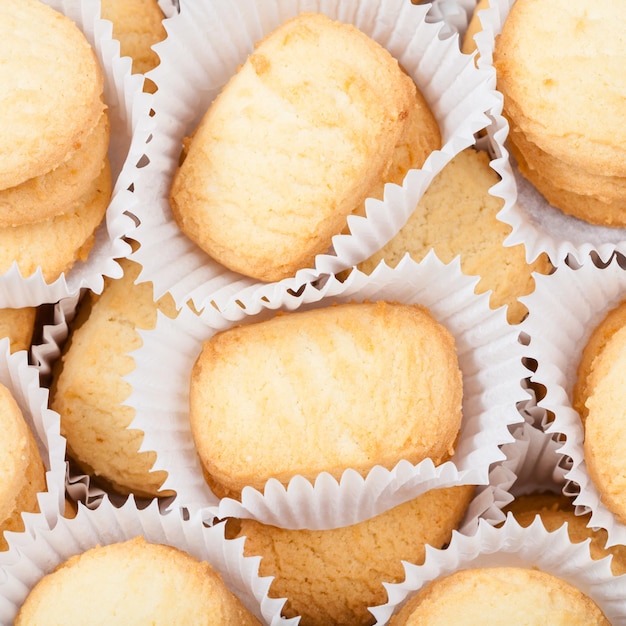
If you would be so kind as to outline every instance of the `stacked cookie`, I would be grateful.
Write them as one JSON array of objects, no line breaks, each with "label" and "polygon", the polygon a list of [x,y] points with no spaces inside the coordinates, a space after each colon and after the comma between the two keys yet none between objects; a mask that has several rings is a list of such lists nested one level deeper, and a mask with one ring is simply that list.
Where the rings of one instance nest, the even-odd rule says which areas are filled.
[{"label": "stacked cookie", "polygon": [[112,181],[107,155],[109,140],[109,121],[103,100],[103,74],[95,54],[86,37],[70,19],[37,0],[14,1],[2,0],[0,6],[0,82],[3,86],[0,102],[0,233],[0,272],[7,272],[16,261],[22,276],[30,276],[40,267],[46,281],[53,281],[77,261],[86,259],[95,239],[95,230],[104,217],[112,192]]},{"label": "stacked cookie", "polygon": [[535,0],[516,0],[496,41],[493,58],[497,74],[497,86],[504,96],[504,113],[510,124],[510,150],[517,162],[519,170],[551,204],[565,213],[594,224],[621,227],[626,226],[626,132],[623,122],[623,104],[626,86],[620,79],[626,58],[622,47],[606,43],[619,41],[626,26],[626,14],[618,0],[599,4],[590,0],[561,0],[548,4]]}]

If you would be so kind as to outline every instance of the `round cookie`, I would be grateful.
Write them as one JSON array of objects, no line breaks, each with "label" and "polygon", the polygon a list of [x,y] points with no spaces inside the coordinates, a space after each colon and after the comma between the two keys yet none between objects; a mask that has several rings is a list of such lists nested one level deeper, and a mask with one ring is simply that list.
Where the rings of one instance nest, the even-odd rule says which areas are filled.
[{"label": "round cookie", "polygon": [[365,475],[376,464],[392,469],[403,458],[414,464],[430,457],[436,465],[452,455],[461,424],[462,379],[452,334],[423,307],[383,302],[339,304],[306,311],[282,313],[270,319],[228,329],[205,341],[190,375],[190,425],[195,444],[209,484],[218,496],[228,495],[237,498],[246,484],[262,490],[271,476],[285,485],[297,473],[312,481],[324,470],[338,479],[348,467]]},{"label": "round cookie", "polygon": [[485,153],[469,147],[456,156],[434,179],[405,225],[386,245],[357,267],[366,273],[371,273],[381,260],[394,268],[407,252],[418,262],[432,249],[443,262],[449,263],[459,254],[463,273],[481,276],[476,288],[477,293],[491,291],[490,300],[491,308],[507,305],[507,318],[510,323],[520,323],[526,314],[528,309],[517,299],[534,291],[533,272],[549,274],[553,269],[546,255],[542,255],[530,264],[526,262],[524,246],[520,245],[504,247],[504,242],[511,229],[508,225],[498,220],[497,215],[503,204],[502,200],[489,194],[489,189],[499,181],[499,177],[489,165],[489,156]]},{"label": "round cookie", "polygon": [[16,186],[31,178],[45,174],[67,159],[85,140],[95,127],[104,109],[102,100],[103,86],[103,75],[94,52],[85,36],[71,20],[38,0],[0,0],[0,96],[0,189]]},{"label": "round cookie", "polygon": [[11,308],[6,308],[0,309],[0,337],[9,337],[10,341],[10,350],[12,353],[21,350],[26,350],[30,349],[35,328],[37,316],[37,310],[34,306],[15,309]]},{"label": "round cookie", "polygon": [[591,193],[577,193],[556,185],[553,180],[544,176],[541,170],[535,169],[528,166],[523,155],[512,141],[509,145],[511,153],[517,162],[518,169],[531,184],[542,194],[549,204],[567,214],[590,223],[612,227],[621,227],[626,226],[626,201],[622,196],[612,200],[602,199],[605,194],[603,189],[597,196]]},{"label": "round cookie", "polygon": [[148,624],[159,625],[184,624],[260,626],[260,623],[225,585],[221,578],[209,565],[174,547],[147,542],[141,536],[131,540],[92,548],[71,558],[40,579],[27,597],[16,617],[15,625],[37,624],[43,626],[65,624]]},{"label": "round cookie", "polygon": [[622,523],[626,523],[626,472],[624,471],[626,454],[626,433],[623,426],[626,415],[626,388],[623,383],[626,369],[626,326],[614,332],[594,360],[592,373],[587,376],[587,388],[588,394],[586,398],[587,415],[584,424],[585,433],[584,446],[584,454],[589,475],[600,493],[602,501],[616,516]]},{"label": "round cookie", "polygon": [[444,489],[433,489],[414,499],[366,521],[352,526],[322,531],[288,530],[266,525],[253,520],[228,520],[227,531],[231,537],[245,537],[244,552],[245,556],[261,556],[259,575],[274,577],[269,592],[270,597],[288,598],[282,613],[286,618],[301,616],[300,625],[305,626],[336,624],[366,625],[372,623],[372,615],[366,608],[387,602],[387,594],[382,582],[399,583],[405,576],[402,561],[420,564],[424,561],[426,545],[442,549],[463,518],[474,492],[474,486],[458,486]]},{"label": "round cookie", "polygon": [[[113,37],[120,41],[120,55],[132,57],[133,71],[142,74],[154,69],[160,62],[158,55],[152,48],[153,45],[165,39],[167,34],[163,25],[164,14],[156,0],[101,0],[101,17],[111,21],[113,25]],[[152,83],[147,91],[154,92],[155,88]]]},{"label": "round cookie", "polygon": [[447,626],[451,624],[462,626],[482,626],[486,624],[523,624],[527,626],[542,626],[547,623],[553,626],[610,626],[609,622],[595,602],[579,590],[560,578],[539,570],[514,567],[493,567],[461,570],[432,582],[417,593],[389,622],[389,626]]},{"label": "round cookie", "polygon": [[175,175],[169,196],[173,213],[182,231],[212,257],[230,269],[262,281],[278,281],[313,263],[316,255],[328,251],[333,237],[345,228],[347,216],[359,207],[390,170],[398,142],[405,142],[412,108],[418,111],[423,133],[434,150],[440,147],[441,138],[432,114],[417,93],[416,85],[386,50],[353,26],[334,21],[321,14],[303,13],[283,24],[260,43],[209,108],[190,140],[186,158]]},{"label": "round cookie", "polygon": [[110,127],[108,115],[105,111],[94,129],[80,146],[60,165],[47,173],[28,180],[17,186],[0,190],[0,227],[15,226],[34,223],[54,217],[68,211],[81,196],[88,192],[93,183],[105,166],[109,143]]},{"label": "round cookie", "polygon": [[558,0],[548,3],[538,0],[516,0],[511,9],[496,40],[493,59],[497,75],[497,86],[504,96],[504,113],[511,121],[511,127],[520,129],[528,139],[553,156],[590,173],[609,176],[626,176],[626,127],[623,123],[623,103],[626,96],[626,84],[622,79],[626,56],[623,46],[618,45],[626,28],[626,12],[621,0],[609,0],[599,3],[594,0]]},{"label": "round cookie", "polygon": [[21,515],[24,512],[38,512],[37,494],[46,490],[45,467],[42,461],[35,439],[26,422],[18,405],[7,387],[0,385],[0,418],[2,434],[0,438],[0,551],[8,549],[7,543],[4,535],[5,531],[21,531],[24,527]]},{"label": "round cookie", "polygon": [[600,355],[615,332],[626,326],[626,300],[608,312],[602,321],[595,326],[583,349],[577,371],[577,379],[574,386],[572,396],[572,404],[584,423],[587,413],[586,400],[591,394],[598,375],[593,373],[596,366],[596,358]]},{"label": "round cookie", "polygon": [[560,528],[563,524],[567,524],[569,537],[573,544],[589,540],[589,547],[592,559],[601,559],[612,554],[611,570],[616,577],[626,573],[626,546],[616,545],[606,548],[608,540],[608,533],[603,528],[593,529],[588,526],[592,514],[577,515],[570,498],[552,493],[521,495],[503,510],[511,513],[522,527],[529,527],[538,514],[546,530],[552,532]]},{"label": "round cookie", "polygon": [[85,261],[95,240],[95,232],[105,216],[112,192],[112,183],[110,167],[107,161],[99,176],[93,181],[87,193],[76,202],[67,213],[39,222],[20,226],[0,228],[0,273],[6,273],[16,261],[21,275],[27,277],[31,275],[40,267],[46,282],[54,281],[64,272],[69,271],[77,260]]},{"label": "round cookie", "polygon": [[100,296],[87,294],[73,323],[61,357],[54,366],[51,390],[51,408],[60,414],[62,435],[66,436],[69,455],[83,471],[123,494],[133,493],[144,497],[167,496],[172,492],[159,491],[167,475],[162,471],[151,471],[156,459],[155,452],[139,452],[144,437],[141,431],[127,428],[136,414],[133,408],[124,404],[131,392],[130,385],[122,378],[135,368],[134,360],[130,353],[140,347],[142,342],[138,331],[155,327],[158,309],[172,313],[174,308],[169,301],[154,304],[151,283],[134,284],[141,267],[135,263],[122,258],[123,277],[117,280],[108,280]]}]

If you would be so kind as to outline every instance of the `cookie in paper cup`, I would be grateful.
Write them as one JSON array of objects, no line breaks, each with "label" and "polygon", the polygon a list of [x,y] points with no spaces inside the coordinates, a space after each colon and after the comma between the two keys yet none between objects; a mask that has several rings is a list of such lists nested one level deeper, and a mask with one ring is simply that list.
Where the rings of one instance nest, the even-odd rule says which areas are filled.
[{"label": "cookie in paper cup", "polygon": [[[559,263],[571,254],[580,264],[590,252],[595,251],[604,261],[608,261],[614,251],[623,252],[626,248],[626,232],[623,228],[592,224],[567,214],[549,204],[541,193],[522,175],[510,150],[509,137],[509,125],[502,115],[505,99],[500,95],[501,101],[489,133],[494,155],[498,160],[499,172],[503,177],[502,195],[507,199],[499,217],[514,228],[509,238],[511,244],[524,243],[527,247],[528,260],[532,260],[543,252],[548,254],[553,263]],[[513,4],[513,0],[494,0],[489,2],[489,7],[479,12],[481,29],[475,37],[478,52],[477,63],[483,70],[496,72],[493,61],[496,42]]]},{"label": "cookie in paper cup", "polygon": [[[60,434],[59,415],[48,408],[48,391],[40,386],[38,370],[29,364],[27,352],[23,350],[11,353],[9,339],[0,339],[0,383],[2,387],[3,419],[9,420],[4,427],[3,443],[12,447],[3,451],[3,482],[2,525],[3,535],[0,539],[0,549],[5,550],[6,544],[14,533],[21,532],[30,517],[36,517],[43,523],[53,523],[64,510],[65,480],[65,441]],[[10,462],[14,450],[19,457]]]},{"label": "cookie in paper cup", "polygon": [[[67,244],[66,239],[71,231],[73,237],[87,239],[81,250],[81,258],[73,263],[70,270],[54,275],[37,267],[36,255],[32,255],[32,271],[21,271],[16,263],[10,264],[0,278],[0,304],[9,307],[37,306],[44,303],[53,303],[84,288],[101,291],[104,276],[118,276],[120,269],[114,258],[125,256],[131,250],[123,238],[135,227],[135,221],[130,215],[136,199],[129,189],[144,150],[134,147],[135,143],[144,144],[148,135],[139,112],[149,110],[149,101],[142,97],[141,90],[143,78],[130,74],[130,60],[119,56],[119,43],[111,38],[111,24],[99,18],[99,6],[93,3],[62,0],[50,0],[45,3],[74,22],[93,48],[102,73],[104,90],[103,97],[110,124],[109,148],[107,154],[110,170],[108,181],[99,181],[97,194],[100,199],[104,192],[109,198],[88,203],[64,217],[51,218],[49,228],[36,225],[44,234],[57,237],[53,251],[56,255]],[[18,245],[29,234],[21,232],[14,234],[19,240],[12,245]],[[8,238],[4,241],[8,245],[14,238]],[[63,267],[58,263],[53,267]]]},{"label": "cookie in paper cup", "polygon": [[[482,522],[473,536],[454,533],[449,546],[444,550],[427,549],[426,559],[422,566],[405,565],[406,578],[401,584],[386,585],[390,600],[386,605],[370,608],[378,624],[405,624],[397,615],[406,606],[409,612],[411,602],[421,590],[426,590],[432,582],[439,586],[442,580],[454,580],[448,577],[470,577],[474,584],[472,594],[455,597],[453,602],[440,601],[440,609],[465,610],[468,615],[474,615],[477,623],[488,618],[482,610],[477,614],[471,605],[483,602],[483,608],[493,610],[492,619],[502,619],[497,607],[505,606],[506,618],[510,619],[511,603],[519,603],[523,597],[524,606],[517,610],[526,611],[531,605],[539,614],[538,621],[549,602],[541,587],[532,581],[537,574],[552,592],[563,593],[571,599],[560,606],[565,611],[566,621],[561,623],[571,623],[572,615],[566,611],[582,610],[580,623],[624,624],[624,598],[626,578],[613,576],[610,569],[610,558],[591,560],[588,542],[572,544],[564,526],[553,532],[547,532],[538,519],[524,529],[510,516],[502,527],[496,528]],[[489,602],[485,601],[478,591],[482,582]],[[531,581],[533,590],[528,597],[523,594]],[[442,623],[454,622],[449,615]],[[598,621],[587,621],[592,614]],[[520,586],[519,580],[527,581]],[[497,587],[502,594],[494,592]]]},{"label": "cookie in paper cup", "polygon": [[[119,608],[128,614],[147,614],[157,606],[151,598],[152,588],[144,586],[152,572],[155,576],[154,584],[160,584],[164,597],[173,592],[175,587],[168,588],[162,577],[167,568],[158,567],[159,559],[176,554],[178,562],[189,561],[188,571],[209,568],[221,578],[209,577],[216,592],[209,591],[192,573],[188,582],[198,598],[202,588],[206,603],[214,603],[211,614],[228,605],[238,613],[245,610],[248,620],[236,623],[278,623],[283,601],[266,597],[270,580],[258,576],[258,559],[243,557],[242,542],[225,540],[223,525],[207,527],[196,518],[184,520],[178,512],[162,515],[155,503],[140,510],[131,498],[122,507],[116,508],[107,499],[94,511],[81,506],[73,519],[60,518],[53,528],[40,528],[36,535],[25,533],[13,536],[10,550],[0,557],[0,620],[4,623],[12,623],[35,585],[56,569],[55,575],[67,576],[66,587],[76,589],[76,577],[63,564],[68,560],[80,571],[84,566],[86,579],[103,580],[112,574],[118,582],[124,578],[120,567],[125,558],[119,551],[119,544],[126,544],[130,549],[144,548],[145,560],[138,551],[134,557],[139,568],[145,565],[150,548],[157,551],[152,570],[146,569],[132,581],[126,581],[134,590],[134,599],[126,597]],[[97,615],[102,592],[100,585],[95,584],[81,592],[81,598],[92,597],[93,605],[74,606],[74,620],[81,621],[83,610]],[[107,557],[99,564],[92,551],[99,550],[98,546],[109,549],[99,554],[118,560],[118,569],[112,572],[104,566],[111,558]],[[108,589],[120,599],[129,589],[116,589],[115,581],[109,580]],[[143,596],[146,606],[132,605]],[[68,607],[63,604],[59,609],[67,616]],[[113,608],[104,605],[101,609],[105,614]],[[54,604],[59,602],[59,592],[55,590]],[[156,614],[152,618],[159,622],[161,615]],[[45,591],[40,598],[45,602]],[[177,573],[179,579],[185,574]],[[232,613],[228,619],[235,620]]]},{"label": "cookie in paper cup", "polygon": [[211,4],[207,3],[182,3],[180,14],[163,22],[169,35],[165,41],[155,46],[162,63],[147,75],[158,87],[154,100],[154,131],[146,148],[147,164],[135,184],[143,209],[137,234],[142,247],[134,254],[144,268],[144,278],[154,282],[157,296],[170,290],[179,306],[191,299],[199,309],[208,297],[221,309],[243,291],[254,293],[256,297],[271,296],[275,283],[262,283],[233,272],[213,261],[183,234],[173,218],[168,198],[173,176],[178,165],[184,138],[194,130],[208,106],[250,53],[255,43],[288,19],[303,12],[319,11],[336,20],[354,25],[389,51],[416,82],[435,116],[442,136],[443,147],[431,153],[421,169],[411,169],[400,185],[387,184],[383,200],[366,199],[366,216],[351,215],[348,219],[349,234],[337,234],[329,251],[316,257],[314,267],[304,268],[279,282],[280,288],[296,288],[323,275],[344,269],[369,256],[399,230],[434,175],[458,152],[474,142],[474,133],[489,124],[487,113],[495,101],[490,77],[477,70],[469,57],[461,55],[456,36],[443,41],[438,37],[442,25],[425,22],[426,8],[395,0],[382,0],[347,6],[340,3],[306,3],[294,1],[259,5],[248,2]]},{"label": "cookie in paper cup", "polygon": [[[626,273],[621,264],[621,257],[617,256],[608,264],[594,263],[591,259],[576,269],[563,264],[553,276],[539,278],[536,293],[526,299],[530,314],[521,327],[530,339],[526,354],[537,362],[537,369],[533,379],[545,387],[547,395],[537,404],[547,412],[543,426],[546,432],[557,437],[562,444],[559,452],[571,459],[571,467],[566,474],[568,492],[575,496],[574,502],[581,512],[592,512],[590,525],[608,530],[609,545],[626,544],[626,527],[603,501],[599,488],[591,478],[589,462],[584,444],[585,428],[574,403],[574,395],[584,348],[589,341],[593,331],[624,298],[626,291]],[[612,438],[608,457],[612,455],[611,451],[619,449],[619,435]],[[616,465],[614,470],[616,479],[621,472]],[[607,426],[612,421],[605,415]]]},{"label": "cookie in paper cup", "polygon": [[[524,375],[517,330],[507,324],[503,309],[490,310],[486,293],[478,297],[473,291],[475,280],[461,274],[458,264],[443,265],[432,253],[419,265],[407,257],[394,270],[382,264],[369,276],[354,271],[344,283],[331,276],[319,289],[309,286],[296,295],[288,289],[271,300],[249,301],[246,310],[238,304],[221,313],[209,305],[200,316],[185,307],[174,321],[160,315],[154,331],[142,332],[143,346],[133,353],[137,366],[126,378],[134,390],[126,402],[137,411],[131,426],[144,431],[144,448],[158,452],[154,468],[167,471],[168,477],[162,487],[178,493],[177,504],[194,509],[203,508],[207,517],[252,517],[269,524],[290,528],[321,529],[356,523],[412,498],[433,487],[486,483],[489,464],[501,458],[500,445],[512,439],[508,427],[523,420],[515,405],[526,395],[519,383]],[[377,465],[366,471],[348,468],[336,470],[334,476],[326,470],[309,480],[298,474],[281,482],[274,477],[268,481],[262,491],[246,485],[240,499],[216,497],[205,480],[189,423],[189,404],[191,373],[203,343],[219,331],[276,317],[277,313],[302,312],[343,303],[382,301],[423,305],[454,338],[463,383],[462,420],[452,459],[436,465],[429,457],[415,464],[404,459],[386,466]],[[350,383],[377,387],[377,378]],[[284,441],[275,454],[285,461]],[[347,350],[346,367],[352,351]]]}]

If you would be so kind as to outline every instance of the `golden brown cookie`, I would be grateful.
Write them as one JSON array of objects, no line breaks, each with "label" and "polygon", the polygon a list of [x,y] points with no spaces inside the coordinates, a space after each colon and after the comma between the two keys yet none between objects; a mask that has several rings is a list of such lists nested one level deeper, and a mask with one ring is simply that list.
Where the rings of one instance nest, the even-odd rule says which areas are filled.
[{"label": "golden brown cookie", "polygon": [[0,228],[0,273],[6,273],[16,261],[21,274],[26,278],[31,275],[40,267],[46,282],[54,281],[64,272],[68,272],[77,260],[86,260],[95,240],[95,232],[105,216],[112,192],[112,181],[108,160],[101,173],[93,182],[88,190],[70,209],[67,213],[39,222],[20,226]]},{"label": "golden brown cookie", "polygon": [[[113,37],[120,41],[120,55],[132,57],[133,71],[142,74],[154,69],[160,62],[158,55],[152,48],[153,45],[165,39],[167,34],[162,23],[164,16],[157,0],[101,0],[101,17],[112,22],[113,26]],[[153,83],[148,90],[154,92]]]},{"label": "golden brown cookie", "polygon": [[349,467],[365,475],[375,464],[391,468],[404,458],[415,464],[428,457],[438,465],[452,454],[461,423],[462,380],[452,334],[432,316],[426,307],[381,302],[340,304],[313,310],[280,314],[268,320],[240,326],[218,333],[204,343],[191,374],[190,399],[190,423],[195,443],[209,483],[216,494],[237,497],[246,484],[261,490],[270,476],[286,484],[297,473],[311,480],[324,470],[338,478]]},{"label": "golden brown cookie", "polygon": [[587,376],[586,418],[584,422],[585,435],[584,444],[584,454],[589,475],[600,493],[602,501],[616,516],[622,523],[626,523],[626,473],[625,469],[626,449],[626,432],[623,427],[626,416],[626,388],[623,383],[626,369],[626,326],[613,333],[594,360],[592,372]]},{"label": "golden brown cookie", "polygon": [[603,372],[594,372],[596,365],[596,360],[616,332],[626,326],[626,301],[623,301],[607,313],[601,322],[594,327],[582,351],[581,358],[577,370],[577,379],[573,389],[572,402],[574,409],[576,409],[584,423],[587,413],[586,401],[591,394],[599,373],[601,377]]},{"label": "golden brown cookie", "polygon": [[[129,384],[122,378],[136,367],[130,352],[140,347],[142,342],[138,330],[154,328],[160,304],[154,303],[151,283],[135,284],[140,269],[139,265],[128,260],[120,260],[125,275],[119,279],[106,281],[102,295],[87,294],[78,314],[72,325],[61,359],[54,365],[51,393],[51,407],[61,416],[61,432],[67,439],[69,456],[86,472],[112,486],[120,493],[152,497],[172,494],[159,491],[167,475],[162,471],[151,471],[157,456],[154,452],[138,452],[144,437],[141,431],[127,428],[135,415],[134,409],[124,404],[131,392]],[[173,305],[165,300],[160,309],[172,313]]]},{"label": "golden brown cookie", "polygon": [[479,0],[474,9],[465,32],[462,39],[461,51],[466,54],[471,54],[476,48],[476,43],[474,38],[477,33],[482,31],[482,24],[478,15],[479,11],[489,8],[489,0]]},{"label": "golden brown cookie", "polygon": [[38,0],[0,0],[0,82],[2,88],[0,98],[0,189],[16,186],[31,178],[45,174],[65,161],[86,139],[95,127],[104,109],[102,98],[103,88],[103,75],[94,52],[85,36],[71,20]]},{"label": "golden brown cookie", "polygon": [[173,181],[170,196],[173,213],[183,232],[206,252],[228,268],[263,281],[275,281],[294,274],[300,268],[313,266],[315,255],[328,251],[333,236],[343,231],[348,216],[359,207],[390,170],[397,145],[406,142],[412,107],[419,112],[423,136],[432,150],[440,147],[441,139],[432,114],[417,95],[416,85],[387,51],[352,25],[336,22],[321,14],[304,13],[290,20],[262,40],[207,111],[190,142],[188,152]]},{"label": "golden brown cookie", "polygon": [[8,308],[0,309],[0,338],[4,337],[8,337],[10,341],[10,351],[13,352],[30,349],[35,327],[37,316],[37,309],[34,307],[26,307],[22,308]]},{"label": "golden brown cookie", "polygon": [[434,581],[418,592],[389,622],[390,626],[439,626],[458,624],[482,626],[486,624],[513,624],[565,626],[610,626],[609,622],[595,602],[581,591],[560,578],[537,569],[526,569],[518,567],[492,567],[461,570]]},{"label": "golden brown cookie", "polygon": [[104,112],[95,128],[65,162],[47,173],[28,180],[17,186],[0,191],[0,227],[15,226],[39,222],[68,212],[80,197],[87,193],[106,165],[107,152],[109,144],[110,128],[108,113]]},{"label": "golden brown cookie", "polygon": [[45,467],[43,463],[34,437],[23,417],[21,410],[7,387],[0,385],[0,419],[2,427],[2,435],[0,439],[0,551],[8,549],[4,535],[5,531],[21,532],[24,528],[21,513],[38,511],[37,494],[46,490]]},{"label": "golden brown cookie", "polygon": [[424,561],[426,545],[442,549],[462,520],[474,492],[474,486],[459,486],[450,488],[430,490],[417,498],[361,523],[352,526],[322,531],[280,529],[251,520],[228,520],[229,537],[245,537],[244,552],[245,556],[261,556],[260,576],[274,576],[269,592],[270,597],[288,598],[282,613],[286,618],[301,616],[300,625],[305,626],[336,624],[366,625],[372,623],[372,616],[367,607],[385,603],[388,597],[382,582],[397,583],[405,578],[402,560],[419,565]]},{"label": "golden brown cookie", "polygon": [[577,515],[573,506],[571,498],[556,494],[547,492],[539,494],[535,493],[518,497],[504,509],[504,513],[511,512],[521,526],[528,527],[535,520],[536,515],[540,516],[543,525],[550,533],[567,524],[568,534],[572,543],[577,543],[590,540],[589,547],[592,559],[600,559],[612,554],[611,569],[616,576],[626,573],[626,546],[616,545],[607,548],[608,534],[603,528],[594,529],[589,526],[591,514]]},{"label": "golden brown cookie", "polygon": [[417,261],[421,261],[431,249],[447,264],[460,254],[462,272],[481,277],[475,289],[478,294],[491,290],[490,301],[491,308],[507,305],[507,318],[510,323],[520,323],[528,311],[518,298],[533,292],[535,283],[532,273],[549,274],[553,268],[545,253],[532,263],[527,263],[523,244],[505,247],[504,242],[512,228],[496,218],[504,202],[488,192],[499,181],[499,177],[489,165],[489,156],[484,152],[469,147],[456,156],[434,179],[405,225],[385,246],[357,267],[368,274],[383,260],[391,267],[395,267],[407,252]]},{"label": "golden brown cookie", "polygon": [[204,561],[199,561],[188,553],[171,546],[146,542],[142,536],[131,540],[92,548],[72,557],[39,580],[29,594],[18,613],[15,625],[37,624],[41,626],[65,623],[122,624],[190,624],[260,626],[258,621],[226,586],[220,576]]}]

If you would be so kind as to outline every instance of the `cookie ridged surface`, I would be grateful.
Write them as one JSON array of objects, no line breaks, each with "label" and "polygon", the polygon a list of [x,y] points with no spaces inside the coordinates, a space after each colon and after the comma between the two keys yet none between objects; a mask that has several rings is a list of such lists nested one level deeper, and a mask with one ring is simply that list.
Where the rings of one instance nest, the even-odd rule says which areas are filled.
[{"label": "cookie ridged surface", "polygon": [[182,230],[213,258],[235,271],[265,281],[279,280],[313,264],[315,255],[328,251],[333,236],[345,229],[347,216],[358,208],[391,167],[395,147],[407,131],[408,111],[416,102],[416,86],[387,51],[355,27],[330,20],[324,15],[305,13],[289,21],[263,39],[213,103],[193,135],[186,158],[175,177],[170,194],[173,213]]},{"label": "cookie ridged surface", "polygon": [[0,0],[0,129],[0,189],[16,186],[29,179],[46,173],[55,168],[80,146],[96,125],[104,109],[102,99],[103,75],[94,52],[84,35],[70,19],[37,0]]},{"label": "cookie ridged surface", "polygon": [[[382,582],[393,583],[403,581],[405,574],[402,561],[418,564],[423,563],[427,544],[440,550],[449,541],[453,531],[462,520],[474,492],[474,487],[466,485],[428,491],[417,498],[361,523],[335,529],[319,531],[282,529],[252,520],[236,520],[238,528],[232,536],[246,537],[244,552],[247,556],[261,556],[260,575],[275,577],[268,593],[272,597],[288,599],[282,614],[286,617],[301,616],[300,625],[307,626],[330,624],[350,624],[355,626],[371,624],[372,616],[367,607],[386,603],[387,594]],[[235,526],[235,519],[228,524]]]},{"label": "cookie ridged surface", "polygon": [[237,327],[218,333],[205,343],[192,371],[190,393],[190,418],[192,433],[210,485],[218,495],[238,495],[246,484],[261,490],[271,476],[285,483],[296,473],[313,480],[323,470],[338,478],[348,467],[365,474],[376,464],[391,468],[404,458],[415,464],[427,457],[440,464],[452,454],[461,423],[462,379],[452,334],[421,306],[381,302],[342,304],[309,311],[279,315],[269,320]]},{"label": "cookie ridged surface", "polygon": [[151,283],[134,284],[141,266],[122,258],[123,277],[116,280],[108,280],[100,297],[87,295],[71,328],[71,332],[60,361],[55,366],[51,391],[51,407],[61,415],[61,432],[67,438],[69,454],[84,471],[103,480],[121,494],[133,493],[144,496],[171,495],[159,490],[167,475],[161,471],[151,471],[156,459],[155,452],[139,451],[143,438],[143,431],[128,428],[135,414],[134,408],[124,404],[131,392],[131,387],[123,378],[134,369],[135,365],[131,352],[141,346],[139,330],[154,328],[159,305],[153,301]]},{"label": "cookie ridged surface", "polygon": [[147,542],[141,537],[121,542],[92,548],[71,558],[40,579],[24,602],[16,618],[15,625],[36,624],[48,626],[72,623],[107,624],[150,624],[154,625],[195,624],[210,626],[237,624],[244,626],[261,626],[258,621],[226,586],[220,577],[206,562],[198,560],[182,550],[166,545]]},{"label": "cookie ridged surface", "polygon": [[504,201],[490,194],[489,190],[500,178],[490,167],[487,153],[468,148],[457,155],[434,179],[405,225],[386,245],[359,266],[362,271],[370,274],[383,258],[388,265],[395,267],[407,252],[417,261],[421,261],[432,248],[443,262],[448,263],[460,254],[462,272],[482,277],[476,287],[477,294],[491,290],[490,303],[493,309],[506,304],[509,323],[518,323],[526,316],[527,309],[518,298],[534,291],[533,271],[548,275],[553,267],[544,254],[530,264],[526,262],[524,245],[506,247],[502,244],[510,233],[510,227],[496,218]]}]

